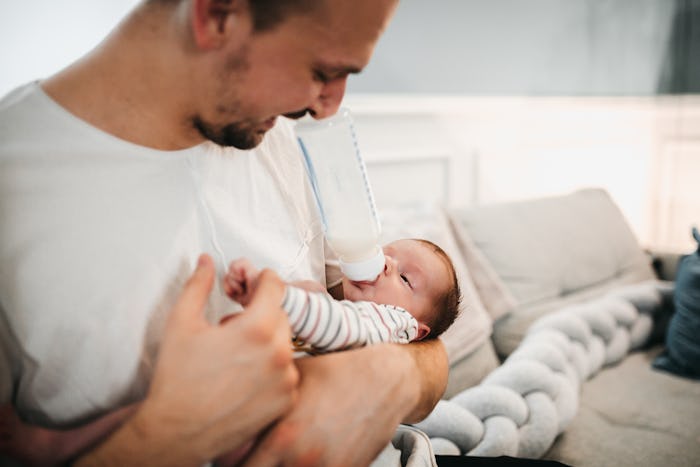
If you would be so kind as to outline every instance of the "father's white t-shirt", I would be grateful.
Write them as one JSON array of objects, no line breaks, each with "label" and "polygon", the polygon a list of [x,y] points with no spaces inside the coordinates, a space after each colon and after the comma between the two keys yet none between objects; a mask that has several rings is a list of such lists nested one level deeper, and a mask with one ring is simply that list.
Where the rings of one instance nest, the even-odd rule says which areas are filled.
[{"label": "father's white t-shirt", "polygon": [[[65,426],[85,421],[121,404],[142,398],[151,374],[164,319],[202,252],[212,254],[220,277],[230,260],[245,255],[257,266],[274,268],[285,280],[314,279],[324,282],[324,247],[322,231],[289,121],[282,119],[257,148],[249,151],[226,149],[207,143],[181,151],[159,151],[138,146],[102,132],[66,111],[45,94],[37,82],[16,89],[0,102],[0,393],[0,402],[12,401],[27,420],[49,426]],[[216,285],[207,312],[212,320],[236,307]]]}]

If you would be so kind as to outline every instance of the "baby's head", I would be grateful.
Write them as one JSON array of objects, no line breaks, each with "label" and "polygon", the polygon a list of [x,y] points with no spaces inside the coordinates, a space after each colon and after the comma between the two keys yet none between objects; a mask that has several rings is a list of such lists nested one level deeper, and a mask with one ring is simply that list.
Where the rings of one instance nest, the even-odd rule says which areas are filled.
[{"label": "baby's head", "polygon": [[343,278],[343,292],[346,299],[354,301],[370,301],[381,304],[398,306],[407,310],[419,322],[418,339],[435,338],[447,329],[454,321],[458,313],[460,298],[460,291],[454,267],[449,257],[440,247],[429,241],[420,239],[403,239],[387,244],[384,248],[386,263],[384,270],[374,282],[356,282]]}]

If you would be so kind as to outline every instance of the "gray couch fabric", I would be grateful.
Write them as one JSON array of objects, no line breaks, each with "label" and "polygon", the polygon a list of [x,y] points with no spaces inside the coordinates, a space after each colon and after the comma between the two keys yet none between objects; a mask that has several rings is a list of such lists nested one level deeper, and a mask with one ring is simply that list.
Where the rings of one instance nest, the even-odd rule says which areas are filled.
[{"label": "gray couch fabric", "polygon": [[[650,361],[662,351],[657,338],[664,335],[672,284],[656,282],[650,256],[642,250],[619,209],[607,193],[599,189],[585,189],[567,195],[452,211],[448,216],[482,304],[495,320],[491,343],[452,363],[449,386],[445,397],[428,419],[418,425],[434,438],[433,448],[438,453],[502,454],[551,459],[578,466],[621,465],[700,465],[700,383],[653,370]],[[571,347],[566,360],[555,347]],[[505,363],[496,369],[496,353]],[[656,293],[644,293],[653,282]],[[599,313],[602,308],[609,311],[607,318]]]},{"label": "gray couch fabric", "polygon": [[[495,319],[493,340],[498,354],[505,357],[516,348],[530,324],[541,316],[567,305],[595,298],[622,285],[639,282],[655,277],[648,256],[643,252],[620,210],[606,192],[600,189],[584,189],[568,195],[505,203],[451,211],[450,217],[461,237],[468,236],[459,243],[463,246],[471,244],[488,263],[485,267],[491,268],[505,287],[504,293],[514,298],[514,305],[505,314],[500,310],[490,310]],[[495,301],[493,289],[479,291],[486,306]],[[477,276],[484,266],[471,263],[470,275]],[[465,256],[473,256],[475,252],[464,252]]]},{"label": "gray couch fabric", "polygon": [[654,346],[643,351],[632,353],[617,365],[604,369],[582,387],[581,399],[577,415],[543,458],[557,460],[575,466],[601,466],[608,465],[631,466],[700,466],[700,383],[695,382],[651,369],[651,362],[661,350],[661,346]]}]

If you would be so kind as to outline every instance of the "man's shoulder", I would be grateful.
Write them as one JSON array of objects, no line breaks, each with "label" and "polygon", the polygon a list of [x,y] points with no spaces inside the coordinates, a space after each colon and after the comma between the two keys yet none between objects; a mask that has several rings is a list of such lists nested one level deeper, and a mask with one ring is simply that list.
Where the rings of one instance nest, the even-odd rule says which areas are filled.
[{"label": "man's shoulder", "polygon": [[1,98],[0,99],[0,114],[4,114],[12,111],[18,107],[23,101],[36,92],[36,87],[39,85],[35,82],[30,82],[17,87],[10,91]]},{"label": "man's shoulder", "polygon": [[46,138],[40,137],[52,133],[51,122],[61,120],[54,118],[57,110],[49,97],[44,94],[38,82],[31,82],[18,87],[11,91],[0,99],[0,154],[8,151],[12,153],[39,143]]},{"label": "man's shoulder", "polygon": [[0,159],[4,163],[16,162],[25,165],[29,159],[40,160],[44,163],[58,163],[57,154],[68,155],[74,158],[80,158],[85,154],[92,154],[96,149],[103,150],[115,146],[117,139],[106,136],[99,130],[77,117],[45,93],[39,82],[35,81],[18,87],[0,99]]},{"label": "man's shoulder", "polygon": [[9,92],[0,99],[0,124],[5,125],[22,120],[31,114],[39,114],[44,106],[41,98],[43,93],[38,82],[34,81],[17,87]]},{"label": "man's shoulder", "polygon": [[27,151],[29,147],[33,145],[36,139],[36,134],[32,135],[31,131],[40,131],[41,123],[32,117],[33,113],[39,112],[35,105],[33,97],[35,92],[36,83],[29,83],[14,89],[0,99],[0,161],[5,161],[7,157],[16,156]]}]

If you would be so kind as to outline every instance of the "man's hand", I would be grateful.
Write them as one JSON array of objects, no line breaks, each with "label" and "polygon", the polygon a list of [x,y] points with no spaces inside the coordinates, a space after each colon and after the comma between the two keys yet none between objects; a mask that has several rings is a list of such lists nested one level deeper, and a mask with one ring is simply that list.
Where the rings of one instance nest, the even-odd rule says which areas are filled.
[{"label": "man's hand", "polygon": [[301,376],[300,394],[297,403],[292,411],[268,430],[259,440],[246,462],[245,466],[322,465],[367,466],[391,439],[398,424],[402,422],[415,422],[427,415],[443,393],[446,382],[447,364],[444,349],[439,341],[405,345],[384,344],[308,358],[296,359]]},{"label": "man's hand", "polygon": [[275,273],[266,270],[261,273],[256,293],[246,310],[222,324],[212,325],[205,320],[203,311],[214,281],[214,267],[210,257],[203,255],[169,316],[149,393],[135,415],[101,446],[81,460],[78,465],[200,465],[223,453],[242,445],[291,409],[296,397],[299,375],[292,357],[289,326],[286,315],[280,308],[284,285]]}]

